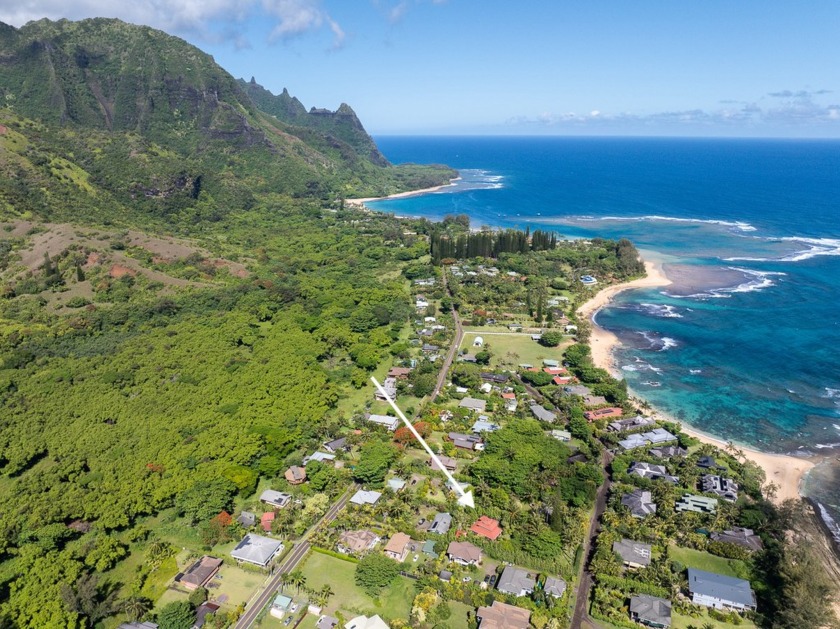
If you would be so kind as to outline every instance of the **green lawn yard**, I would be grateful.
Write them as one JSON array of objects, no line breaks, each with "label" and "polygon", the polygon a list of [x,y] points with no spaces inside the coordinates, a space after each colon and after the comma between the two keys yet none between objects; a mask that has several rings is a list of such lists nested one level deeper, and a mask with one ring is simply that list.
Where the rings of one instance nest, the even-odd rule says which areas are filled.
[{"label": "green lawn yard", "polygon": [[694,568],[714,573],[745,579],[750,579],[750,570],[746,563],[740,560],[722,558],[706,552],[674,546],[669,546],[669,552],[671,559],[678,561],[688,568]]},{"label": "green lawn yard", "polygon": [[337,609],[346,617],[350,618],[360,614],[369,615],[378,614],[387,620],[400,619],[407,620],[415,593],[413,581],[400,576],[389,588],[384,590],[379,600],[372,599],[354,584],[354,576],[356,564],[319,553],[312,552],[302,569],[305,576],[307,588],[318,590],[325,584],[329,584],[335,594],[330,599],[322,613],[334,616]]},{"label": "green lawn yard", "polygon": [[476,611],[475,609],[463,603],[455,601],[449,601],[449,607],[452,612],[450,618],[445,621],[445,624],[451,629],[468,629],[467,613]]},{"label": "green lawn yard", "polygon": [[519,364],[526,363],[536,366],[542,366],[542,359],[549,359],[562,360],[563,350],[573,342],[570,337],[566,339],[556,348],[547,348],[532,340],[530,334],[520,333],[508,333],[494,334],[488,333],[480,328],[467,328],[464,333],[464,337],[460,349],[473,354],[479,352],[482,348],[472,347],[476,336],[481,336],[492,355],[490,364],[491,368],[506,368],[515,369]]},{"label": "green lawn yard", "polygon": [[686,629],[691,626],[701,627],[710,622],[716,629],[755,629],[756,625],[751,621],[747,619],[742,619],[742,623],[737,625],[709,618],[708,614],[704,611],[699,617],[693,617],[681,615],[676,613],[672,614],[672,620],[671,629]]}]

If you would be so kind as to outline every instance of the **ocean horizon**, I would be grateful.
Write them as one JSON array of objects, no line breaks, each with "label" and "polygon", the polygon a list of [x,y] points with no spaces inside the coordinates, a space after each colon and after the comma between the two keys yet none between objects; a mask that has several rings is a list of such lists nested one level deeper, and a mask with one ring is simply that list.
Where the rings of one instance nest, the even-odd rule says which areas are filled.
[{"label": "ocean horizon", "polygon": [[370,209],[439,220],[450,214],[469,214],[472,227],[551,229],[568,238],[630,238],[647,259],[660,263],[673,284],[665,288],[625,291],[596,315],[596,323],[617,335],[621,343],[614,352],[616,363],[634,394],[703,433],[768,452],[820,458],[822,462],[808,475],[803,493],[823,506],[826,523],[840,522],[840,366],[834,351],[840,344],[840,140],[585,137],[432,137],[382,136],[375,140],[391,162],[445,163],[459,170],[460,180],[432,193],[368,203]]}]

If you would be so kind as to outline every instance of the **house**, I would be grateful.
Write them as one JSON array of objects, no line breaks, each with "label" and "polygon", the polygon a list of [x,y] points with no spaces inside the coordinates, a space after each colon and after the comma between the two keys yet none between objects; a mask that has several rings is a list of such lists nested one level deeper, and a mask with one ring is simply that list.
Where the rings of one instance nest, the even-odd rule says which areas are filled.
[{"label": "house", "polygon": [[182,574],[176,576],[175,582],[180,584],[188,590],[194,590],[200,587],[205,587],[213,578],[218,572],[222,564],[222,560],[211,556],[205,556],[194,563]]},{"label": "house", "polygon": [[379,492],[374,491],[358,490],[350,499],[350,503],[358,505],[375,505],[378,500],[380,499],[382,494]]},{"label": "house", "polygon": [[270,614],[274,617],[282,619],[290,610],[293,603],[292,598],[286,595],[279,593],[277,593],[271,604],[270,610]]},{"label": "house", "polygon": [[675,510],[678,512],[692,511],[691,512],[711,514],[716,512],[718,502],[716,498],[689,494],[684,494],[680,500],[675,505]]},{"label": "house", "polygon": [[273,523],[276,517],[275,512],[271,511],[263,514],[260,519],[260,525],[263,531],[267,533],[271,533]]},{"label": "house", "polygon": [[650,442],[640,434],[636,433],[637,434],[631,434],[624,439],[618,441],[619,446],[625,450],[630,450],[650,445]]},{"label": "house", "polygon": [[306,465],[310,462],[316,461],[323,463],[331,463],[335,466],[335,456],[336,455],[318,451],[304,458],[302,463]]},{"label": "house", "polygon": [[479,336],[478,336],[474,339],[473,346],[474,347],[483,347],[484,343],[483,337]]},{"label": "house", "polygon": [[365,417],[367,421],[384,427],[391,432],[395,431],[400,422],[399,418],[387,415],[369,414]]},{"label": "house", "polygon": [[719,609],[728,609],[740,611],[756,610],[756,601],[755,594],[747,580],[716,574],[693,568],[688,568],[688,587],[693,603]]},{"label": "house", "polygon": [[656,428],[652,430],[641,434],[652,444],[655,445],[660,443],[664,443],[677,440],[677,437],[663,428]]},{"label": "house", "polygon": [[631,492],[623,495],[621,500],[621,504],[629,508],[632,516],[638,518],[643,518],[656,512],[657,506],[653,501],[651,491],[636,489]]},{"label": "house", "polygon": [[508,382],[510,378],[507,374],[497,374],[489,372],[480,372],[480,377],[483,381],[499,384],[504,384]]},{"label": "house", "polygon": [[375,399],[381,401],[387,401],[388,399],[395,400],[397,396],[397,381],[395,377],[387,377],[382,384],[382,389],[386,392],[383,394],[378,387],[375,389],[374,394]]},{"label": "house", "polygon": [[672,605],[671,601],[650,595],[643,594],[632,597],[630,601],[629,611],[631,619],[636,622],[657,629],[663,629],[671,626],[671,619]]},{"label": "house", "polygon": [[591,286],[597,284],[597,279],[590,275],[582,275],[579,279],[582,284],[586,286]]},{"label": "house", "polygon": [[572,381],[572,376],[558,376],[553,377],[552,381],[555,385],[562,386],[566,385]]},{"label": "house", "polygon": [[427,316],[425,317],[424,318],[424,323],[435,323],[437,322],[436,317],[432,316]]},{"label": "house", "polygon": [[568,395],[575,395],[583,397],[591,394],[591,389],[583,385],[576,385],[572,386],[568,386],[564,387],[564,393]]},{"label": "house", "polygon": [[530,626],[530,611],[498,601],[494,601],[491,607],[484,606],[477,609],[476,616],[479,620],[478,629],[528,629]]},{"label": "house", "polygon": [[459,407],[468,409],[472,411],[485,412],[486,406],[486,402],[485,400],[468,397],[466,397],[459,402]]},{"label": "house", "polygon": [[357,553],[363,553],[372,549],[380,540],[376,534],[368,530],[356,530],[352,531],[345,531],[340,534],[337,546],[338,551],[344,554]]},{"label": "house", "polygon": [[469,392],[469,389],[466,387],[456,386],[455,389],[456,393],[460,394],[464,394]]},{"label": "house", "polygon": [[447,438],[448,440],[452,442],[455,447],[472,451],[478,449],[478,446],[482,444],[480,436],[474,435],[470,435],[454,432],[449,432]]},{"label": "house", "polygon": [[571,441],[572,437],[571,432],[564,430],[552,430],[550,433],[552,437],[562,442],[567,442]]},{"label": "house", "polygon": [[451,471],[455,471],[457,468],[457,461],[453,458],[442,455],[438,455],[437,459],[430,457],[427,463],[434,471],[441,471],[444,469]]},{"label": "house", "polygon": [[469,542],[452,541],[447,548],[447,555],[451,561],[465,566],[470,565],[477,565],[481,562],[482,556],[482,549]]},{"label": "house", "polygon": [[424,310],[429,307],[429,303],[423,295],[417,295],[415,299],[415,305],[417,310]]},{"label": "house", "polygon": [[498,424],[479,418],[471,427],[472,432],[478,434],[485,432],[494,432],[500,428]]},{"label": "house", "polygon": [[446,512],[441,513],[437,513],[428,531],[430,533],[445,535],[451,527],[452,521],[452,515]]},{"label": "house", "polygon": [[697,466],[701,468],[708,469],[722,469],[722,466],[718,465],[716,461],[713,457],[706,455],[699,457],[697,462]]},{"label": "house", "polygon": [[552,359],[543,359],[542,363],[544,367],[554,368],[558,368],[560,367],[560,363],[558,360]]},{"label": "house", "polygon": [[395,493],[397,493],[403,489],[408,482],[400,478],[395,477],[390,479],[386,483],[389,489]]},{"label": "house", "polygon": [[470,528],[471,531],[477,535],[494,541],[501,535],[502,531],[497,520],[482,515]]},{"label": "house", "polygon": [[658,458],[667,460],[673,457],[683,457],[687,455],[687,450],[677,445],[671,445],[667,446],[662,446],[649,449],[648,452],[651,456]]},{"label": "house", "polygon": [[493,390],[493,386],[490,382],[486,382],[482,384],[481,384],[479,388],[479,389],[482,393],[489,394]]},{"label": "house", "polygon": [[505,410],[509,412],[515,412],[518,403],[517,402],[515,393],[503,393],[502,397],[504,400]]},{"label": "house", "polygon": [[316,623],[316,629],[334,629],[338,624],[338,620],[331,616],[321,615]]},{"label": "house", "polygon": [[515,596],[525,596],[532,593],[536,584],[536,580],[534,576],[524,569],[513,566],[506,566],[501,575],[496,586],[497,590],[503,593]]},{"label": "house", "polygon": [[584,405],[588,408],[592,408],[605,405],[608,402],[604,396],[588,395],[583,398]]},{"label": "house", "polygon": [[422,550],[423,554],[433,557],[437,557],[438,553],[435,550],[435,541],[430,539],[423,544]]},{"label": "house", "polygon": [[347,629],[390,629],[388,624],[378,615],[375,615],[371,617],[360,615],[345,623],[344,628]]},{"label": "house", "polygon": [[116,629],[158,629],[159,625],[155,623],[146,621],[140,622],[139,620],[134,622],[123,623]]},{"label": "house", "polygon": [[567,373],[566,369],[562,367],[544,367],[542,371],[550,375],[555,376],[563,375]]},{"label": "house", "polygon": [[269,489],[262,492],[260,496],[260,501],[276,508],[282,508],[286,507],[291,499],[291,495],[290,494]]},{"label": "house", "polygon": [[445,570],[441,570],[438,576],[438,578],[442,581],[446,582],[450,582],[452,579],[453,575],[451,571]]},{"label": "house", "polygon": [[292,466],[283,474],[290,485],[300,485],[306,481],[306,472],[305,468],[297,466]]},{"label": "house", "polygon": [[195,611],[196,615],[196,619],[191,629],[200,629],[205,625],[207,618],[210,614],[216,614],[222,605],[213,602],[205,601],[198,606]]},{"label": "house", "polygon": [[607,426],[607,430],[613,432],[620,432],[636,428],[652,425],[655,423],[653,418],[641,416],[635,416],[637,417],[623,419],[612,422]]},{"label": "house", "polygon": [[733,527],[732,529],[711,533],[710,538],[714,541],[736,545],[751,551],[758,551],[763,549],[763,544],[759,536],[755,534],[752,529],[740,527]]},{"label": "house", "polygon": [[272,559],[283,550],[284,546],[279,541],[259,535],[248,533],[230,553],[233,558],[243,562],[249,563],[263,567],[267,566]]},{"label": "house", "polygon": [[394,379],[404,380],[408,378],[412,371],[412,368],[400,367],[392,367],[387,374],[388,378],[396,378]]},{"label": "house", "polygon": [[549,576],[546,579],[543,585],[543,589],[546,594],[559,598],[562,597],[566,590],[567,584],[563,579]]},{"label": "house", "polygon": [[411,541],[410,535],[400,532],[396,532],[382,550],[385,554],[385,555],[394,560],[401,563],[405,560],[409,550],[408,546]]},{"label": "house", "polygon": [[438,352],[441,348],[437,345],[433,344],[423,344],[421,348],[421,352],[429,354]]},{"label": "house", "polygon": [[556,414],[547,410],[539,404],[534,403],[530,405],[531,412],[538,420],[546,422],[553,423],[556,419]]},{"label": "house", "polygon": [[338,452],[348,450],[347,439],[343,437],[331,441],[323,444],[323,448],[329,453],[334,454]]},{"label": "house", "polygon": [[255,525],[256,521],[256,515],[251,512],[243,511],[236,520],[240,524],[245,528],[249,528]]},{"label": "house", "polygon": [[670,475],[664,465],[653,464],[645,462],[639,462],[637,461],[632,463],[628,471],[629,474],[651,480],[664,480],[672,484],[676,484],[679,480],[678,477]]},{"label": "house", "polygon": [[651,564],[651,545],[646,543],[638,542],[624,538],[621,540],[613,543],[612,550],[621,557],[624,565],[631,568],[642,568]]},{"label": "house", "polygon": [[477,360],[475,355],[470,353],[461,354],[458,358],[459,361],[471,363],[477,363]]},{"label": "house", "polygon": [[731,479],[724,478],[717,475],[705,475],[700,478],[701,489],[703,492],[716,494],[726,500],[732,502],[737,501],[739,486]]},{"label": "house", "polygon": [[610,418],[621,417],[623,414],[623,410],[619,407],[608,407],[595,410],[592,410],[584,412],[584,417],[590,422],[606,418]]}]

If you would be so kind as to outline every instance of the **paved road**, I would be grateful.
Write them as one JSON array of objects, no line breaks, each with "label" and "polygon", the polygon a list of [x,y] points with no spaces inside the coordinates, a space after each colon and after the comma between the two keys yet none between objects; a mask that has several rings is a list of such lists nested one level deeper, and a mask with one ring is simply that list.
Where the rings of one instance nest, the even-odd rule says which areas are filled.
[{"label": "paved road", "polygon": [[[441,392],[446,381],[449,369],[461,344],[463,337],[463,329],[460,319],[456,310],[452,307],[451,314],[455,323],[456,334],[439,374],[436,386],[429,402],[433,402]],[[447,294],[451,297],[446,279],[446,269],[442,266],[442,281]]]},{"label": "paved road", "polygon": [[592,626],[589,620],[587,611],[590,592],[593,582],[593,576],[589,569],[590,562],[594,553],[594,547],[593,542],[599,531],[601,518],[605,512],[610,481],[607,472],[612,456],[608,451],[603,450],[601,460],[602,467],[605,473],[605,480],[599,488],[596,497],[594,512],[590,520],[589,532],[584,541],[583,560],[579,577],[574,611],[570,625],[571,629],[579,629]]},{"label": "paved road", "polygon": [[311,533],[320,526],[328,523],[335,519],[340,511],[345,507],[350,497],[360,487],[353,485],[334,503],[317,524],[310,528],[292,550],[280,566],[275,568],[275,573],[264,587],[263,591],[253,601],[249,602],[249,607],[235,625],[235,629],[247,629],[252,625],[260,612],[276,594],[282,575],[292,572],[305,557],[311,547],[307,540]]}]

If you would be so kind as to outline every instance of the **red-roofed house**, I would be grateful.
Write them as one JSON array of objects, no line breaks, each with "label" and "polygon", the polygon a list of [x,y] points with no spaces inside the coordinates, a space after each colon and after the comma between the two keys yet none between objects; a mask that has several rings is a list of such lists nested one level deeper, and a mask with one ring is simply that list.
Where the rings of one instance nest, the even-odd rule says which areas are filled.
[{"label": "red-roofed house", "polygon": [[543,368],[544,372],[554,376],[566,374],[567,370],[561,367],[547,367]]},{"label": "red-roofed house", "polygon": [[497,520],[482,515],[470,528],[471,531],[477,535],[481,536],[494,541],[501,535],[502,531]]},{"label": "red-roofed house", "polygon": [[623,416],[623,410],[618,407],[609,407],[585,412],[584,416],[589,422],[605,418],[615,418]]},{"label": "red-roofed house", "polygon": [[264,531],[270,533],[275,516],[275,512],[267,512],[262,515],[260,522],[262,527]]},{"label": "red-roofed house", "polygon": [[568,384],[572,381],[572,377],[568,376],[558,376],[553,377],[553,382],[558,385],[564,385]]},{"label": "red-roofed house", "polygon": [[517,407],[517,401],[515,393],[511,392],[512,393],[502,393],[501,397],[505,400],[505,409],[510,412],[514,412]]}]

